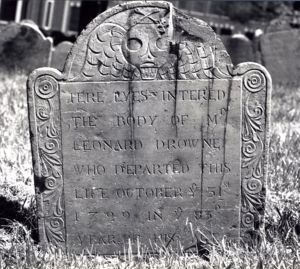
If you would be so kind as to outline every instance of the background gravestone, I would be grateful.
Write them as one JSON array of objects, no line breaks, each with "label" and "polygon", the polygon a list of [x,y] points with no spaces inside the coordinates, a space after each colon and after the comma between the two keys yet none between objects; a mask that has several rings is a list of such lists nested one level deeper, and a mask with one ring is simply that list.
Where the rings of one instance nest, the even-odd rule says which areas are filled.
[{"label": "background gravestone", "polygon": [[0,68],[6,70],[13,70],[18,69],[23,70],[27,73],[29,73],[38,67],[49,66],[51,54],[52,42],[51,38],[45,38],[37,26],[32,23],[20,23],[22,24],[11,23],[0,29]]},{"label": "background gravestone", "polygon": [[167,2],[131,2],[113,8],[98,16],[78,38],[67,60],[63,73],[51,68],[36,69],[29,77],[28,84],[30,122],[35,180],[38,193],[39,227],[42,244],[52,243],[65,249],[79,253],[86,248],[100,254],[111,254],[121,252],[130,245],[135,253],[137,244],[145,245],[151,252],[153,245],[185,250],[196,250],[197,243],[204,235],[211,240],[213,236],[219,240],[225,236],[235,240],[246,237],[260,228],[263,219],[269,131],[271,81],[268,72],[260,65],[253,63],[244,63],[234,68],[221,41],[206,22],[186,16]]},{"label": "background gravestone", "polygon": [[243,62],[250,61],[254,61],[254,53],[252,43],[245,35],[241,34],[235,34],[226,40],[226,42],[225,46],[231,58],[233,64],[236,65]]},{"label": "background gravestone", "polygon": [[68,54],[70,51],[73,45],[71,42],[67,41],[64,41],[60,43],[53,49],[51,63],[51,67],[53,67],[61,71],[62,71]]},{"label": "background gravestone", "polygon": [[271,33],[264,34],[261,38],[261,48],[262,60],[263,64],[267,67],[271,74],[274,79],[274,84],[280,85],[291,86],[300,86],[300,64],[299,60],[300,54],[300,30],[291,30],[289,31],[282,31]]}]

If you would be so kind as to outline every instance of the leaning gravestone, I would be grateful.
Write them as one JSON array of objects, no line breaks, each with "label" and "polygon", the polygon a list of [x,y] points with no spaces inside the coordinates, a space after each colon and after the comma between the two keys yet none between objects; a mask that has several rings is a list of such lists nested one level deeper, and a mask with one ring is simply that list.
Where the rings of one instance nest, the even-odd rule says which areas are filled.
[{"label": "leaning gravestone", "polygon": [[0,30],[0,69],[9,70],[13,70],[17,69],[22,70],[29,74],[31,72],[38,67],[49,66],[50,56],[51,58],[52,38],[46,38],[34,23],[25,22],[20,24],[14,23],[8,24]]},{"label": "leaning gravestone", "polygon": [[52,54],[51,63],[51,67],[53,67],[61,71],[62,71],[67,57],[73,45],[71,42],[67,41],[64,41],[60,43],[53,49]]},{"label": "leaning gravestone", "polygon": [[79,253],[85,248],[99,254],[110,254],[122,252],[131,245],[133,252],[137,252],[137,244],[148,248],[150,252],[155,245],[186,250],[196,248],[197,241],[203,236],[220,239],[226,236],[234,240],[244,238],[260,228],[263,220],[269,134],[271,78],[265,68],[255,63],[244,63],[233,69],[230,59],[219,38],[205,22],[185,15],[166,2],[132,2],[117,6],[99,15],[78,38],[67,60],[63,73],[51,68],[36,69],[29,77],[28,84],[30,122],[35,179],[38,195],[38,203],[40,238],[43,243],[52,243],[65,249]]}]

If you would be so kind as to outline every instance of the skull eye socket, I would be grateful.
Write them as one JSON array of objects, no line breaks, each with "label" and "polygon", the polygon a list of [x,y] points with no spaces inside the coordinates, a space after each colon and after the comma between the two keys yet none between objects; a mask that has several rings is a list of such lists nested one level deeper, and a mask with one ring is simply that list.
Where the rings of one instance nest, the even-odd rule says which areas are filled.
[{"label": "skull eye socket", "polygon": [[158,38],[156,41],[156,47],[157,45],[158,49],[163,50],[167,50],[168,48],[168,40],[165,38]]},{"label": "skull eye socket", "polygon": [[127,48],[131,51],[139,51],[137,50],[141,49],[142,45],[142,41],[140,39],[136,38],[129,38],[127,41]]}]

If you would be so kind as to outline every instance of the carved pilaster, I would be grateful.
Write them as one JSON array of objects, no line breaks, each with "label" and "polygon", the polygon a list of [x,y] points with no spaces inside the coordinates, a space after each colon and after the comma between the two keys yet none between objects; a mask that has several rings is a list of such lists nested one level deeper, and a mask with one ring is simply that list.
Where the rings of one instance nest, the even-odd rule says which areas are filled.
[{"label": "carved pilaster", "polygon": [[64,216],[63,193],[63,185],[61,141],[61,129],[59,91],[59,85],[58,81],[59,75],[57,71],[50,72],[47,68],[47,74],[43,74],[43,69],[40,69],[30,75],[29,82],[29,86],[28,90],[29,102],[36,108],[30,111],[30,116],[32,128],[36,134],[30,134],[36,138],[32,139],[35,176],[35,184],[37,188],[37,197],[39,213],[39,222],[40,236],[45,238],[40,241],[50,243],[64,248],[65,244],[65,229]]},{"label": "carved pilaster", "polygon": [[243,88],[242,93],[242,141],[241,186],[241,233],[245,238],[249,232],[260,228],[263,224],[263,217],[265,206],[267,171],[269,136],[270,114],[271,80],[270,76],[266,70],[260,65],[253,63],[245,63],[240,65],[233,71],[233,75],[242,77]]}]

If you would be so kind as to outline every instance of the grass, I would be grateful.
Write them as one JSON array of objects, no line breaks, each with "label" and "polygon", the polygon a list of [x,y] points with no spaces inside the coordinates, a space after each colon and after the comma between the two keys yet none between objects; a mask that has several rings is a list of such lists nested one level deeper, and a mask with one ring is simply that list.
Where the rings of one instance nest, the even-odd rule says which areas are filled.
[{"label": "grass", "polygon": [[27,115],[26,86],[26,76],[21,74],[6,75],[1,73],[0,78],[0,209],[0,268],[39,268],[52,269],[72,268],[76,269],[113,268],[252,268],[260,269],[265,268],[300,268],[300,124],[300,95],[300,91],[295,89],[275,88],[272,97],[272,132],[270,150],[270,159],[268,189],[268,194],[266,204],[266,228],[260,239],[253,247],[231,245],[225,240],[209,246],[209,262],[196,255],[180,255],[161,249],[158,256],[150,257],[146,253],[133,257],[129,249],[125,256],[108,257],[66,254],[54,248],[49,247],[47,251],[42,250],[33,241],[36,224],[34,212],[34,190]]}]

